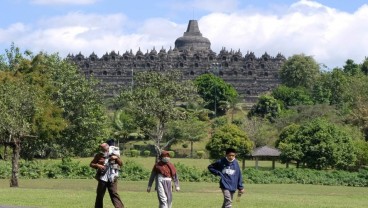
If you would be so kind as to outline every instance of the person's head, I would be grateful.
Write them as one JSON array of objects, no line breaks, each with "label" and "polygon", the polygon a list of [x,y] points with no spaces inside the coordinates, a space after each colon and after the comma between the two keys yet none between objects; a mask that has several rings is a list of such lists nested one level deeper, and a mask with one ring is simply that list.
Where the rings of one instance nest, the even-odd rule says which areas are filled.
[{"label": "person's head", "polygon": [[107,143],[103,143],[99,145],[100,151],[103,152],[108,152],[109,150],[109,145]]},{"label": "person's head", "polygon": [[170,153],[167,151],[163,150],[160,155],[160,160],[165,163],[169,162],[170,158]]},{"label": "person's head", "polygon": [[233,162],[235,160],[236,154],[236,150],[233,148],[229,148],[227,149],[226,150],[226,158],[229,162]]},{"label": "person's head", "polygon": [[115,146],[115,140],[113,138],[109,138],[106,142],[109,146]]}]

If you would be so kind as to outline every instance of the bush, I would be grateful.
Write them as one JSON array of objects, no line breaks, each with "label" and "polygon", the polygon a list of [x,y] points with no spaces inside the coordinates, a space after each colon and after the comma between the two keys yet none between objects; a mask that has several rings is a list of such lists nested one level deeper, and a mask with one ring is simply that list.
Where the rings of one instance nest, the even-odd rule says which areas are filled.
[{"label": "bush", "polygon": [[124,179],[122,180],[133,181],[137,181],[148,180],[149,178],[150,172],[145,169],[135,162],[131,160],[127,160],[125,164],[123,166],[120,171],[120,178]]},{"label": "bush", "polygon": [[174,158],[175,156],[175,152],[173,151],[168,151],[171,158]]},{"label": "bush", "polygon": [[131,149],[133,150],[130,150],[130,156],[132,157],[136,157],[140,156],[140,151],[135,149]]},{"label": "bush", "polygon": [[149,150],[145,150],[143,153],[144,156],[146,157],[150,156],[151,152]]},{"label": "bush", "polygon": [[198,158],[202,159],[204,157],[205,153],[205,151],[200,150],[202,151],[197,151],[196,153]]}]

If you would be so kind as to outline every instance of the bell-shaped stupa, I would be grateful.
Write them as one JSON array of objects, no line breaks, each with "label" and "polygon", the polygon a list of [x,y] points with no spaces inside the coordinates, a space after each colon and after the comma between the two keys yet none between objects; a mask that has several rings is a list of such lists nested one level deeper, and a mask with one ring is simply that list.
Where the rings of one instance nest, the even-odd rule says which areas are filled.
[{"label": "bell-shaped stupa", "polygon": [[175,49],[176,47],[179,51],[190,50],[196,50],[194,51],[201,50],[210,50],[211,43],[210,42],[208,38],[203,37],[199,29],[197,20],[190,20],[188,25],[187,30],[182,37],[177,38],[175,42]]}]

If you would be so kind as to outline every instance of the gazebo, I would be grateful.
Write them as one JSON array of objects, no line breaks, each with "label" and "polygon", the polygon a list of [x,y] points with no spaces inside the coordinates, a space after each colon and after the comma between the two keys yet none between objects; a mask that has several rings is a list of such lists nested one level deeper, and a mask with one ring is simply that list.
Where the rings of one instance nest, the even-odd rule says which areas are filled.
[{"label": "gazebo", "polygon": [[263,146],[257,148],[252,151],[251,156],[255,158],[255,166],[257,170],[258,168],[258,162],[259,158],[272,158],[272,168],[275,169],[275,160],[278,159],[281,153],[277,148],[275,148],[267,146]]}]

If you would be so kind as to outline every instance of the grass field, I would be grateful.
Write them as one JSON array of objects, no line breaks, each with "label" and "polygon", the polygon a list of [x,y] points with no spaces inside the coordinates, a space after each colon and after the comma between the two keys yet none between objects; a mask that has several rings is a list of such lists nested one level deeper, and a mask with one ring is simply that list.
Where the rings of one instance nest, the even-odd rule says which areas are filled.
[{"label": "grass field", "polygon": [[[360,208],[367,207],[368,203],[368,189],[364,188],[336,186],[298,185],[284,184],[280,185],[270,184],[266,185],[252,184],[246,184],[246,194],[242,196],[240,202],[233,202],[233,208],[343,208]],[[95,194],[96,181],[92,179],[71,180],[61,179],[34,179],[20,180],[20,188],[9,188],[9,180],[0,179],[0,205],[23,206],[43,208],[86,208],[93,207]],[[222,196],[217,183],[198,183],[182,182],[181,187],[182,191],[174,193],[174,200],[173,207],[178,208],[216,208],[221,207],[222,200]],[[158,204],[155,192],[145,193],[147,182],[119,181],[119,192],[127,208],[157,208]],[[105,196],[105,208],[112,208],[108,195]]]}]

